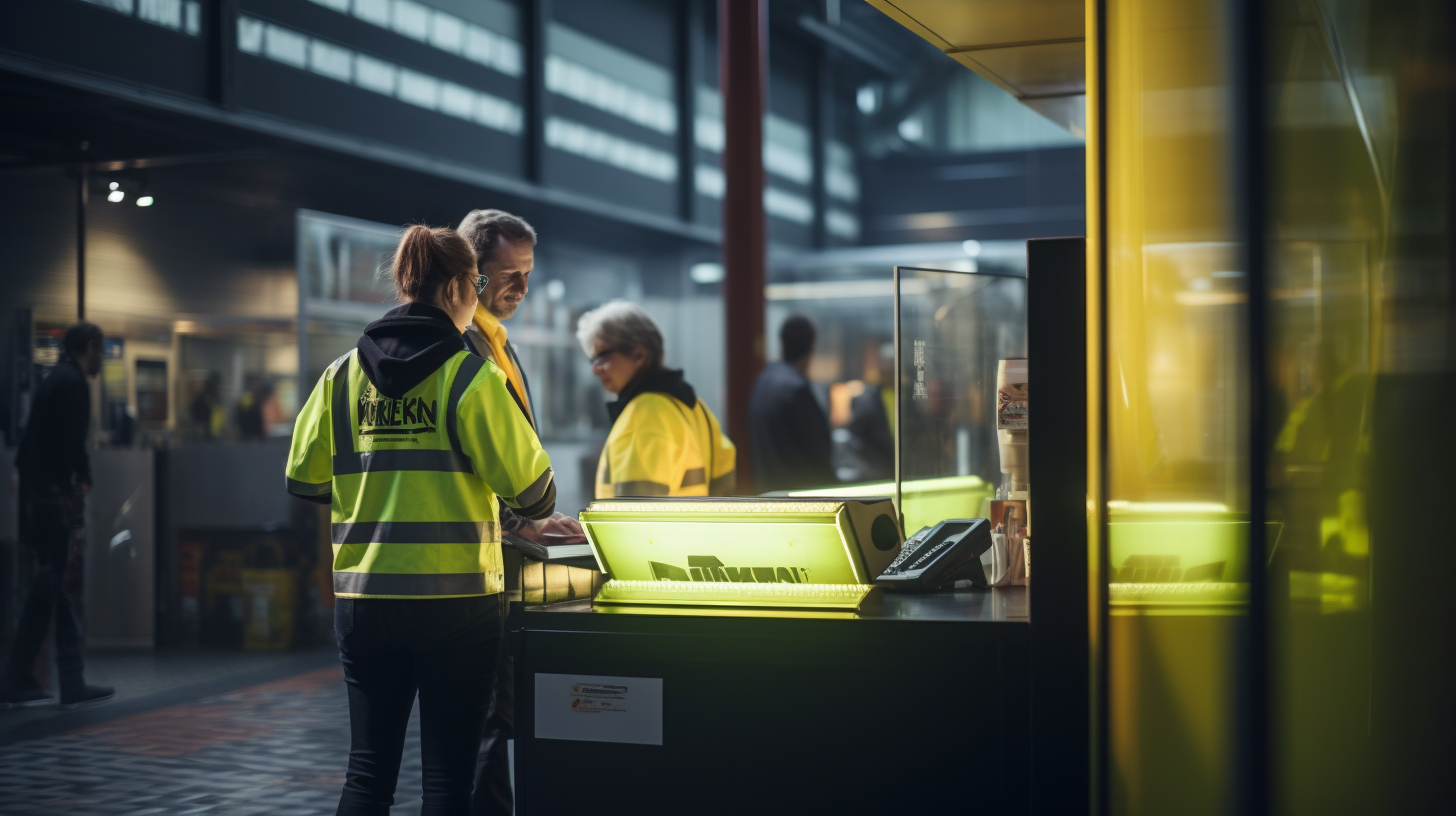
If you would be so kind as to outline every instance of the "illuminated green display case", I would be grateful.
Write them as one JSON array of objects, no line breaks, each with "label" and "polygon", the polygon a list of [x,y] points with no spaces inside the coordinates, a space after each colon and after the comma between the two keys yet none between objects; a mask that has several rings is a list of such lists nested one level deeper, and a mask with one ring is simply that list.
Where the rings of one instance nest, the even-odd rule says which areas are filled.
[{"label": "illuminated green display case", "polygon": [[[901,486],[901,493],[906,506],[904,525],[906,529],[912,531],[953,518],[985,518],[989,512],[989,503],[995,492],[993,486],[976,475],[966,475],[906,481]],[[796,498],[821,497],[854,498],[879,497],[893,495],[895,488],[894,482],[873,483],[837,486],[790,491],[786,495]]]},{"label": "illuminated green display case", "polygon": [[579,516],[600,569],[612,577],[596,595],[595,604],[601,607],[771,608],[854,611],[874,596],[872,582],[893,559],[904,539],[890,500],[884,498],[840,499],[755,498],[688,498],[614,499],[593,501]]}]

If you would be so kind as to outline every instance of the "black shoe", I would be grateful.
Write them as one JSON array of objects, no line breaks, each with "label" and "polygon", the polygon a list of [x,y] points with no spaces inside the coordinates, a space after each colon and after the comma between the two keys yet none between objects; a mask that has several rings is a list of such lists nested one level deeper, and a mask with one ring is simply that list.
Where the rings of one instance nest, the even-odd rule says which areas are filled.
[{"label": "black shoe", "polygon": [[105,702],[114,697],[115,693],[114,688],[101,686],[82,685],[74,688],[62,689],[60,697],[60,704],[62,709],[74,709]]},{"label": "black shoe", "polygon": [[13,708],[44,705],[54,702],[55,698],[33,682],[24,684],[6,685],[0,692],[0,708]]}]

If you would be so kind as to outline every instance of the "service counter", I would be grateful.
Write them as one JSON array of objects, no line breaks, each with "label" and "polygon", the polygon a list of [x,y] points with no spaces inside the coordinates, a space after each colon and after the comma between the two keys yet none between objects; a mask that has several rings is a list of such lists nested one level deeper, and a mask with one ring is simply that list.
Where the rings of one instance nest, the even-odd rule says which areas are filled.
[{"label": "service counter", "polygon": [[966,589],[926,594],[889,594],[857,615],[809,618],[803,613],[594,609],[588,599],[545,605],[516,605],[508,624],[509,649],[515,657],[517,813],[526,814],[585,812],[682,813],[895,813],[945,805],[956,812],[1023,813],[1029,812],[1030,624],[1026,590],[1015,587]]}]

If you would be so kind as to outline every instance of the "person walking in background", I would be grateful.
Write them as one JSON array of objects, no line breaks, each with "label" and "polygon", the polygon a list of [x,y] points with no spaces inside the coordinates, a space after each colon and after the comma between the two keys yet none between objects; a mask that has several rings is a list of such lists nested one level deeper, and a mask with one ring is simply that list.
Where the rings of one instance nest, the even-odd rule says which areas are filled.
[{"label": "person walking in background", "polygon": [[35,681],[34,666],[48,628],[53,618],[61,706],[74,707],[110,699],[114,689],[84,683],[81,628],[63,586],[73,529],[81,527],[83,502],[93,485],[86,443],[91,417],[90,388],[85,380],[96,377],[102,368],[103,332],[94,324],[82,323],[70,327],[63,337],[61,358],[36,391],[28,423],[17,452],[16,466],[19,476],[19,536],[22,544],[32,550],[39,566],[27,593],[13,645],[0,684],[0,706],[39,705],[53,700]]},{"label": "person walking in background", "polygon": [[807,374],[816,339],[815,327],[808,317],[796,314],[786,319],[778,330],[783,360],[771,363],[761,372],[750,395],[749,414],[755,489],[761,492],[833,485],[836,481],[832,465],[831,434],[828,418],[816,398]]},{"label": "person walking in background", "polygon": [[556,491],[549,459],[509,391],[502,370],[467,351],[463,337],[485,284],[470,246],[453,230],[412,226],[402,238],[391,271],[403,304],[368,326],[356,349],[335,361],[320,378],[297,420],[286,472],[289,492],[331,506],[334,553],[335,629],[347,685],[352,736],[348,771],[338,810],[339,814],[384,814],[392,806],[408,723],[417,692],[420,702],[425,816],[469,813],[477,757],[500,646],[500,597],[504,586],[497,497],[528,519],[545,518],[553,513]]},{"label": "person walking in background", "polygon": [[576,335],[604,389],[617,397],[606,406],[612,423],[598,466],[595,493],[596,499],[626,496],[687,496],[730,495],[736,487],[736,448],[723,432],[720,423],[683,377],[683,371],[664,368],[664,345],[661,333],[650,317],[636,304],[617,299],[581,316]]},{"label": "person walking in background", "polygon": [[[529,279],[534,267],[535,230],[523,219],[497,209],[473,210],[461,221],[458,231],[475,252],[478,272],[489,280],[479,295],[465,338],[473,353],[494,363],[506,375],[507,387],[525,419],[535,428],[535,413],[528,379],[502,322],[513,317],[529,292]],[[514,800],[509,758],[509,742],[514,736],[514,679],[512,658],[502,650],[495,674],[494,689],[478,759],[471,813],[477,816],[512,813]],[[578,521],[560,513],[535,521],[519,516],[507,506],[500,507],[502,530],[542,543],[548,538],[563,542],[585,540]],[[503,625],[507,609],[501,608]],[[508,590],[513,576],[507,575]]]}]

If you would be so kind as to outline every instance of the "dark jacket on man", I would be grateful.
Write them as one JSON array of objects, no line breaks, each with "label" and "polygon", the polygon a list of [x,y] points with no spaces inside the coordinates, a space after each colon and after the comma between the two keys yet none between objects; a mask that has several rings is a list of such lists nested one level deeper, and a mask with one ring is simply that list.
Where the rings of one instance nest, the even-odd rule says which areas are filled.
[{"label": "dark jacket on man", "polygon": [[91,472],[86,444],[91,414],[90,391],[85,373],[70,355],[64,355],[41,383],[34,396],[28,422],[17,453],[16,466],[22,483],[28,490],[55,487],[70,489],[77,484],[91,484]]},{"label": "dark jacket on man", "polygon": [[808,378],[787,362],[770,363],[761,373],[750,396],[749,421],[753,458],[755,488],[762,492],[831,485],[836,482],[831,461],[831,444],[829,421],[815,396]]}]

